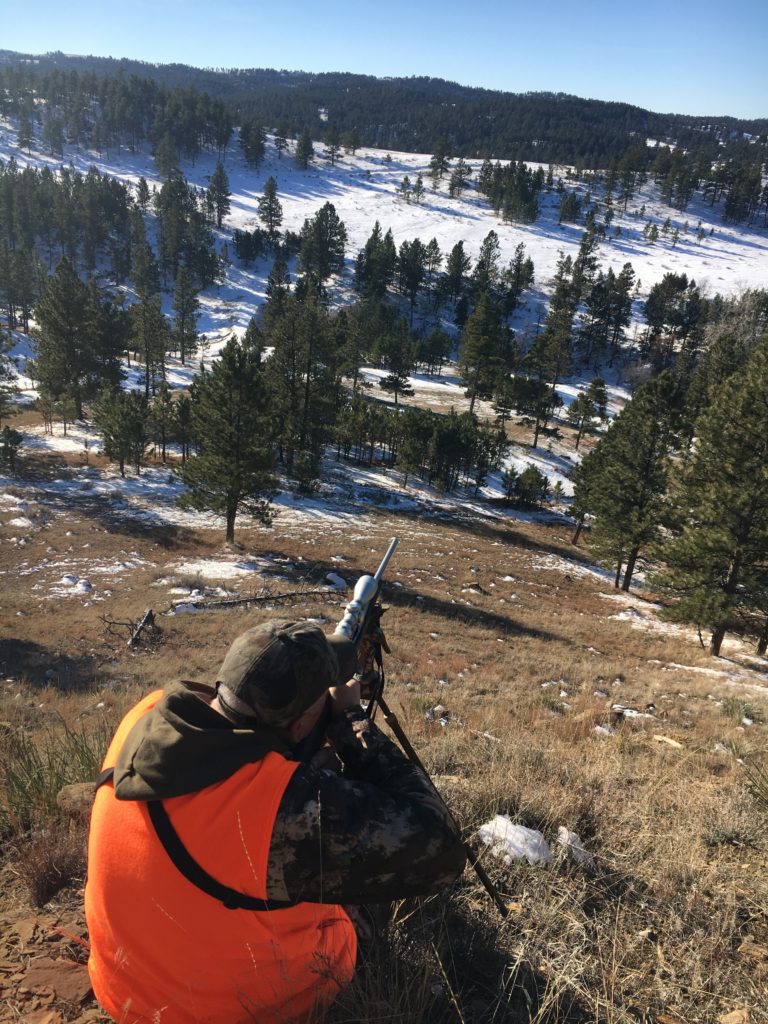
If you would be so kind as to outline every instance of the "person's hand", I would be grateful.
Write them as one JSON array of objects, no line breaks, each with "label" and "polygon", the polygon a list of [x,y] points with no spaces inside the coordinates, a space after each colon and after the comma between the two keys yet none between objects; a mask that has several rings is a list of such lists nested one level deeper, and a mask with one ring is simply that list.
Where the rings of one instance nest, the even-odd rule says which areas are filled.
[{"label": "person's hand", "polygon": [[354,706],[360,702],[361,697],[359,681],[353,679],[343,685],[335,686],[329,688],[329,693],[331,701],[333,716],[340,716],[346,709]]}]

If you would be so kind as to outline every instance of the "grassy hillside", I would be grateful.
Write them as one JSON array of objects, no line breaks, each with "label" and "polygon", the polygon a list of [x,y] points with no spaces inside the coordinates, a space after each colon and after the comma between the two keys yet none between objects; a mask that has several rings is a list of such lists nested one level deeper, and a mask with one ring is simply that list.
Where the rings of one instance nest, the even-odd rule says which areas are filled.
[{"label": "grassy hillside", "polygon": [[[3,592],[0,620],[3,877],[0,992],[10,1013],[29,1020],[98,1021],[82,972],[87,940],[81,912],[84,822],[55,806],[62,785],[91,778],[112,728],[138,695],[179,676],[210,681],[231,639],[256,621],[275,614],[316,618],[330,630],[349,594],[325,580],[331,570],[352,587],[358,574],[373,569],[392,534],[401,538],[385,589],[387,635],[393,652],[388,662],[388,699],[470,840],[497,813],[542,832],[555,852],[549,866],[503,860],[485,847],[482,861],[511,911],[503,922],[469,870],[450,893],[401,905],[376,960],[368,963],[328,1017],[332,1021],[639,1021],[767,1021],[768,958],[765,817],[748,789],[753,756],[765,746],[766,664],[733,643],[715,664],[686,631],[660,626],[651,593],[617,594],[607,577],[570,544],[570,526],[556,517],[526,523],[504,514],[392,511],[354,502],[354,477],[326,500],[284,509],[273,529],[243,529],[240,549],[222,548],[220,531],[165,522],[159,505],[155,521],[93,488],[61,501],[60,482],[81,470],[81,455],[28,453],[21,485],[3,487],[0,511],[4,541],[0,552]],[[555,840],[561,825],[579,835],[593,862],[578,865]],[[128,648],[129,631],[148,605],[154,608],[159,632]],[[233,610],[185,611],[192,603],[226,597],[257,598]]]}]

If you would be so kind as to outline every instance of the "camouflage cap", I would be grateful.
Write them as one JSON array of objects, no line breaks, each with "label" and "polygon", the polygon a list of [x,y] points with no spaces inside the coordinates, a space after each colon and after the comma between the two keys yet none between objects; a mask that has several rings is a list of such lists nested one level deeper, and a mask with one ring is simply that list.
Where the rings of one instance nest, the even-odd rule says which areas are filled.
[{"label": "camouflage cap", "polygon": [[329,687],[349,681],[357,669],[355,646],[345,638],[334,635],[327,637],[319,627],[313,623],[276,620],[255,626],[242,634],[230,646],[217,676],[217,693],[224,707],[239,717],[254,718],[263,723],[282,728],[297,718],[321,697]]}]

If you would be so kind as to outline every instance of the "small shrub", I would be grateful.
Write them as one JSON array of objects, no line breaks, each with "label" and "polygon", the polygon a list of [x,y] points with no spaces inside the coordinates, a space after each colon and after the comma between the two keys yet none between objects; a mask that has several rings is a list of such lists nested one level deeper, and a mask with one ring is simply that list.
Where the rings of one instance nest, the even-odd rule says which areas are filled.
[{"label": "small shrub", "polygon": [[199,573],[183,573],[173,577],[173,585],[180,588],[186,588],[192,591],[196,591],[205,592],[206,586],[206,581],[204,577]]},{"label": "small shrub", "polygon": [[756,723],[765,723],[765,715],[762,709],[751,702],[739,697],[732,696],[726,698],[722,701],[721,710],[723,714],[737,724],[741,724],[742,720],[746,718]]},{"label": "small shrub", "polygon": [[768,753],[763,751],[752,754],[745,758],[745,773],[747,777],[751,793],[758,806],[764,813],[768,814]]},{"label": "small shrub", "polygon": [[86,840],[83,828],[67,822],[54,820],[46,830],[21,846],[16,864],[18,876],[28,891],[30,900],[34,906],[41,907],[47,903],[61,890],[76,880],[80,880],[85,876],[86,862]]}]

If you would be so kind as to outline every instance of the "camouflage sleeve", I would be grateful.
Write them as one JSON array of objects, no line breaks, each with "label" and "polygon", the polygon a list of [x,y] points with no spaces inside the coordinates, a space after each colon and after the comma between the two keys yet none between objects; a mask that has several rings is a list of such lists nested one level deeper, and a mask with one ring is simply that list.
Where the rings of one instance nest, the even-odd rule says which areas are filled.
[{"label": "camouflage sleeve", "polygon": [[451,883],[463,871],[465,855],[459,834],[446,808],[424,776],[363,713],[358,705],[333,722],[328,735],[343,766],[343,775],[305,763],[297,769],[282,798],[273,830],[267,873],[267,898],[339,903],[381,902],[435,892]]}]

